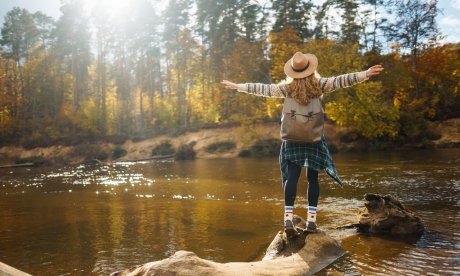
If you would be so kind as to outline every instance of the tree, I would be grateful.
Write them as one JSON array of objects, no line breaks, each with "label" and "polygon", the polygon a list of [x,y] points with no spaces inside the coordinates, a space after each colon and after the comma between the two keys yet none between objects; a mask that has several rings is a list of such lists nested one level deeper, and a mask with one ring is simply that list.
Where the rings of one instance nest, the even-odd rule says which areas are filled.
[{"label": "tree", "polygon": [[343,22],[340,27],[341,29],[341,40],[349,43],[354,44],[359,42],[360,34],[360,26],[356,23],[356,19],[359,5],[355,0],[337,0],[337,4],[343,11],[342,19],[343,17]]},{"label": "tree", "polygon": [[34,23],[34,18],[26,9],[22,9],[17,6],[6,14],[1,33],[2,34],[1,43],[5,48],[5,56],[14,60],[21,67],[21,61],[27,62],[28,50],[33,47],[38,37],[38,31]]},{"label": "tree", "polygon": [[430,47],[435,45],[441,35],[436,24],[436,17],[440,12],[437,6],[437,0],[431,0],[427,1],[421,0],[405,0],[403,1],[395,1],[394,5],[395,9],[395,21],[388,26],[389,34],[388,38],[399,43],[401,47],[409,50],[412,64],[412,75],[415,88],[415,97],[418,97],[419,93],[417,74],[417,59],[423,47]]},{"label": "tree", "polygon": [[313,30],[308,27],[312,25],[313,9],[313,3],[309,0],[272,0],[272,8],[275,13],[275,17],[276,19],[272,31],[275,32],[280,32],[285,29],[289,28],[293,28],[301,38],[305,41],[313,36]]},{"label": "tree", "polygon": [[264,26],[266,21],[265,17],[263,13],[263,8],[259,5],[250,0],[240,0],[240,6],[242,6],[241,11],[238,22],[241,27],[242,36],[248,41],[254,42],[264,36],[265,26]]},{"label": "tree", "polygon": [[269,52],[269,56],[271,63],[271,67],[270,71],[272,78],[274,82],[279,82],[285,78],[284,69],[284,65],[287,60],[289,60],[296,51],[300,51],[302,46],[302,40],[296,31],[292,27],[288,27],[288,28],[281,32],[271,32],[269,36],[269,42],[271,46]]},{"label": "tree", "polygon": [[87,98],[88,84],[88,67],[90,63],[90,47],[89,45],[90,35],[88,31],[88,18],[84,16],[80,3],[76,1],[71,1],[61,6],[62,14],[56,24],[55,34],[57,39],[56,44],[56,50],[59,54],[66,62],[67,69],[71,72],[73,81],[72,88],[72,107],[74,111],[80,111],[80,104]]},{"label": "tree", "polygon": [[53,43],[54,37],[52,32],[54,28],[55,24],[55,20],[52,17],[45,14],[39,11],[32,14],[32,15],[36,29],[37,29],[37,38],[39,42],[41,45],[40,46],[45,52],[50,48],[52,43]]},{"label": "tree", "polygon": [[385,4],[386,0],[364,0],[364,4],[365,3],[371,6],[371,9],[364,12],[366,16],[371,17],[370,21],[372,22],[371,29],[370,33],[366,33],[367,23],[363,27],[363,34],[366,39],[365,47],[369,50],[367,35],[370,35],[371,41],[370,51],[379,52],[381,48],[381,43],[379,39],[379,32],[383,32],[386,27],[385,24],[388,20],[385,18],[380,17],[381,13],[379,8]]},{"label": "tree", "polygon": [[167,68],[168,82],[168,93],[175,94],[177,101],[176,109],[174,114],[177,114],[177,121],[176,125],[180,127],[185,127],[188,125],[187,114],[187,81],[189,61],[194,55],[193,48],[194,41],[189,32],[184,30],[189,22],[189,11],[191,3],[189,0],[170,0],[163,16],[164,28],[163,39],[165,43],[165,60]]},{"label": "tree", "polygon": [[[157,92],[162,93],[161,70],[161,66],[160,62],[161,58],[161,35],[159,31],[161,20],[150,0],[138,0],[133,7],[133,19],[130,24],[132,27],[132,34],[130,52],[135,62],[133,65],[136,84],[136,104],[138,108],[135,119],[137,128],[136,131],[138,136],[145,137],[146,131],[153,132],[153,126],[148,118],[153,118],[156,107],[155,104],[155,95]],[[179,15],[176,20],[186,22],[180,24],[187,24],[188,19],[183,17],[188,17],[188,15]],[[171,35],[175,35],[175,30],[166,29],[169,25],[164,30]],[[166,42],[165,48],[174,47]],[[181,0],[182,4],[189,5],[187,1]]]},{"label": "tree", "polygon": [[16,119],[19,115],[19,104],[23,95],[24,97],[26,87],[23,69],[23,65],[27,62],[29,54],[29,50],[33,47],[37,40],[37,36],[38,32],[31,14],[26,9],[22,9],[18,7],[15,7],[6,14],[1,31],[2,36],[0,42],[5,50],[3,54],[6,59],[10,59],[16,61],[16,66],[12,69],[7,61],[5,70],[6,74],[19,81],[19,85],[8,85],[8,94],[12,96],[14,100],[14,104],[12,105],[10,110],[11,114]]},{"label": "tree", "polygon": [[338,37],[339,35],[338,31],[335,30],[334,26],[339,24],[335,20],[333,15],[330,15],[336,13],[333,8],[334,8],[336,4],[336,0],[326,0],[321,6],[317,6],[316,9],[315,18],[316,24],[313,32],[315,39],[330,39]]},{"label": "tree", "polygon": [[[326,116],[342,126],[350,127],[362,135],[370,139],[374,139],[383,136],[396,137],[399,131],[399,111],[393,102],[393,98],[385,93],[384,87],[380,81],[370,81],[324,95],[324,99],[326,107]],[[313,52],[319,59],[318,72],[324,77],[336,76],[341,74],[362,71],[366,66],[364,57],[359,52],[359,45],[344,44],[330,40],[322,40],[318,41],[311,41],[305,44],[303,48]]]}]

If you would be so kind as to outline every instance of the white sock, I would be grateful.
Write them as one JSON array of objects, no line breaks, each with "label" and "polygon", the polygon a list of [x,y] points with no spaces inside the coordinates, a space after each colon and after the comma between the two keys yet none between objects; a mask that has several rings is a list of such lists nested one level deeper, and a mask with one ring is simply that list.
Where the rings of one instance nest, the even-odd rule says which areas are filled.
[{"label": "white sock", "polygon": [[309,206],[308,209],[308,214],[307,221],[316,222],[316,211],[317,207],[315,206]]},{"label": "white sock", "polygon": [[284,221],[289,220],[293,221],[293,211],[294,207],[292,206],[285,206]]}]

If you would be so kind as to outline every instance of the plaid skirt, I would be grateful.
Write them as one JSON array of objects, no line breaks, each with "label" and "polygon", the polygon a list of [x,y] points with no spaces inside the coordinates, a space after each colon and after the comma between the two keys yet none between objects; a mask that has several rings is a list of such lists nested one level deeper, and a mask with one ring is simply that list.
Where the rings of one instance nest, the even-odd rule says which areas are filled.
[{"label": "plaid skirt", "polygon": [[342,187],[344,182],[340,178],[329,150],[324,136],[323,134],[321,141],[316,143],[294,143],[282,140],[279,158],[280,167],[282,178],[282,183],[283,187],[287,180],[288,174],[288,161],[289,161],[303,167],[311,168],[317,171],[323,170]]}]

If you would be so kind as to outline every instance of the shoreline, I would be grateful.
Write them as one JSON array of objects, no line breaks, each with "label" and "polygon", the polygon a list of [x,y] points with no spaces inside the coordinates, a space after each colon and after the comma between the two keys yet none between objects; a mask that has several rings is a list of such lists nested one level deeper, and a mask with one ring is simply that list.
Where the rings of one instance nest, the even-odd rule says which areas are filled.
[{"label": "shoreline", "polygon": [[[185,145],[190,145],[195,158],[202,159],[225,158],[234,158],[239,156],[243,150],[250,148],[259,141],[267,140],[280,142],[279,135],[279,123],[275,122],[257,124],[249,128],[245,128],[241,126],[225,127],[206,129],[185,133],[175,137],[164,135],[139,141],[127,140],[121,144],[103,142],[87,143],[83,142],[75,146],[64,146],[60,145],[28,149],[18,146],[10,146],[0,147],[0,165],[6,165],[26,163],[34,163],[38,165],[69,165],[93,162],[115,162],[132,161],[155,158],[152,151],[161,144],[168,143],[176,150]],[[379,149],[376,145],[358,137],[349,129],[326,123],[325,128],[326,139],[332,152],[361,152],[384,151],[396,151],[416,149],[460,148],[460,118],[454,118],[437,124],[436,130],[442,136],[436,140],[422,141],[416,144],[407,144],[400,146],[382,145],[388,147]],[[209,152],[209,146],[220,143],[231,143],[234,147],[214,152]],[[114,158],[114,151],[118,148],[127,153],[119,158]],[[103,160],[96,158],[99,153],[104,156]],[[272,147],[276,144],[265,145]]]}]

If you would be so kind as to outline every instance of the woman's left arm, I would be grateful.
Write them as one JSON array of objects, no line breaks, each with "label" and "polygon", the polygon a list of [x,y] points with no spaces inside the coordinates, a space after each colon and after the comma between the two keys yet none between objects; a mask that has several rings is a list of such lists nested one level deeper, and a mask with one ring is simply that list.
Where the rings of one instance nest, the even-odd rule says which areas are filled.
[{"label": "woman's left arm", "polygon": [[221,83],[225,85],[225,88],[230,89],[237,90],[238,92],[242,92],[259,96],[277,98],[286,98],[286,86],[282,84],[272,84],[250,83],[246,83],[238,84],[231,82],[227,80],[223,80]]}]

